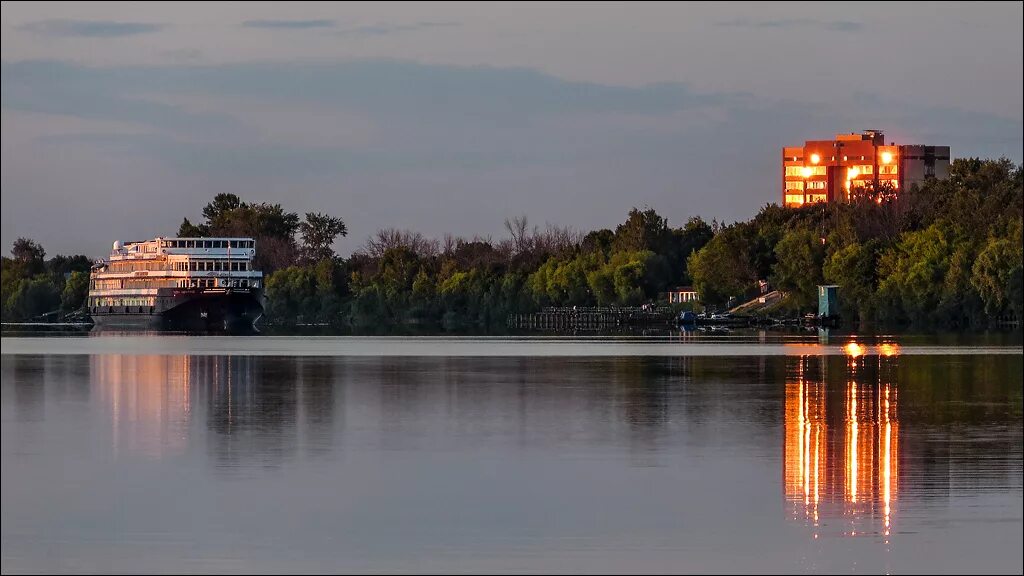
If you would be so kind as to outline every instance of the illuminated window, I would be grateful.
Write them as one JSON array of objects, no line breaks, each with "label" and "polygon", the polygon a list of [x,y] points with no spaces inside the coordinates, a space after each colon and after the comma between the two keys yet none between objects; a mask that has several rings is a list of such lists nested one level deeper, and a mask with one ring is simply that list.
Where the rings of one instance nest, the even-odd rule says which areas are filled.
[{"label": "illuminated window", "polygon": [[871,165],[858,165],[857,167],[859,171],[860,174],[873,174],[873,166]]},{"label": "illuminated window", "polygon": [[827,171],[827,167],[823,166],[816,166],[811,168],[811,175],[822,175],[820,176],[826,175]]},{"label": "illuminated window", "polygon": [[786,181],[785,186],[787,190],[804,190],[804,181]]},{"label": "illuminated window", "polygon": [[813,195],[808,195],[807,200],[809,202],[827,202],[827,195],[823,194],[811,194]]},{"label": "illuminated window", "polygon": [[879,174],[898,174],[898,167],[895,165],[880,165],[879,168]]},{"label": "illuminated window", "polygon": [[802,176],[803,166],[785,166],[785,176]]},{"label": "illuminated window", "polygon": [[822,181],[809,181],[807,184],[807,189],[825,189],[826,185],[826,181]]},{"label": "illuminated window", "polygon": [[785,203],[788,205],[802,205],[804,202],[804,197],[802,194],[798,195],[793,195],[787,194],[785,197]]}]

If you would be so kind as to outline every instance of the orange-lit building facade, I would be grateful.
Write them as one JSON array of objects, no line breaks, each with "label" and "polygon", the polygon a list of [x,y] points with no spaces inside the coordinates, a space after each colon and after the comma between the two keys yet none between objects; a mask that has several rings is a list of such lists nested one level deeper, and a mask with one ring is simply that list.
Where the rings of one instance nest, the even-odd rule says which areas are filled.
[{"label": "orange-lit building facade", "polygon": [[877,130],[868,130],[858,134],[839,134],[832,140],[807,140],[802,147],[785,147],[782,151],[782,199],[785,206],[800,206],[807,203],[849,201],[852,190],[862,189],[875,190],[891,190],[896,193],[929,178],[946,178],[949,172],[950,150],[948,146],[902,145],[885,144],[884,134]]}]

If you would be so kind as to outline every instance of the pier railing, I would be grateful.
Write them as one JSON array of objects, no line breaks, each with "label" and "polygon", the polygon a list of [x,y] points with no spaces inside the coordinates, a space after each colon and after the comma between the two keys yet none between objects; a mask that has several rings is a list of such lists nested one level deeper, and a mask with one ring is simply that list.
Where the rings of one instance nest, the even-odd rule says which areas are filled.
[{"label": "pier railing", "polygon": [[542,330],[591,330],[595,331],[624,326],[643,326],[670,325],[676,318],[669,307],[547,307],[538,312],[525,314],[509,314],[507,321],[508,328]]}]

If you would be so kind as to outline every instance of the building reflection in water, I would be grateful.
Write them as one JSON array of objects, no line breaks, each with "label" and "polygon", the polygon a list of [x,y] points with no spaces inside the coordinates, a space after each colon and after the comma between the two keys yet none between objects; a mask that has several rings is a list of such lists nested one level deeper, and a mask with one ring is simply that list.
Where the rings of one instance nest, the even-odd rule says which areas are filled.
[{"label": "building reflection in water", "polygon": [[848,357],[801,357],[793,359],[788,367],[785,396],[783,480],[785,496],[794,519],[802,519],[815,527],[815,538],[820,527],[835,519],[844,520],[843,534],[851,535],[867,532],[881,534],[887,539],[891,532],[899,494],[900,452],[897,385],[895,379],[898,348],[888,347],[875,356],[864,356],[862,347],[848,346]]}]

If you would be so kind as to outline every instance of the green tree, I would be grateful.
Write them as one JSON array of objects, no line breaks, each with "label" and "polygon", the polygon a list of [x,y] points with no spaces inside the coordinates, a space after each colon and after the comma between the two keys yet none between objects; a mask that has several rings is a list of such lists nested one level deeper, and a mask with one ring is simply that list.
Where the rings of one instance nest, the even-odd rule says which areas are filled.
[{"label": "green tree", "polygon": [[771,282],[779,289],[786,292],[787,301],[799,308],[809,308],[816,302],[817,286],[823,283],[822,268],[825,251],[819,237],[813,231],[803,228],[796,228],[787,232],[775,247],[776,261]]},{"label": "green tree", "polygon": [[1022,271],[1024,271],[1024,249],[1022,249],[1021,220],[1017,220],[1014,230],[1008,238],[991,238],[979,255],[972,267],[971,283],[977,291],[983,302],[987,313],[994,315],[1012,311],[1017,318],[1021,318],[1024,298],[1022,287]]},{"label": "green tree", "polygon": [[61,295],[51,281],[43,275],[28,279],[21,279],[6,303],[4,315],[9,321],[32,320],[49,313],[57,311],[61,302]]},{"label": "green tree", "polygon": [[691,217],[682,228],[672,230],[672,249],[666,256],[672,266],[671,275],[671,284],[691,284],[692,280],[687,269],[687,262],[689,257],[709,243],[714,236],[711,226],[699,217]]},{"label": "green tree", "polygon": [[937,309],[942,298],[945,279],[950,267],[951,256],[954,250],[952,233],[945,224],[936,223],[923,230],[904,234],[899,243],[881,255],[879,267],[882,280],[879,286],[879,303],[886,317],[905,321],[927,319],[932,312]]},{"label": "green tree", "polygon": [[871,241],[866,244],[854,243],[845,246],[828,256],[823,267],[823,276],[827,283],[839,284],[845,311],[852,311],[861,319],[871,318],[874,313],[874,298],[878,282],[877,269],[879,241]]},{"label": "green tree", "polygon": [[635,207],[630,210],[627,220],[616,228],[612,248],[613,252],[624,252],[649,250],[658,253],[665,253],[671,236],[666,219],[661,216],[652,208],[641,211]]},{"label": "green tree", "polygon": [[751,257],[752,243],[743,226],[733,225],[723,229],[706,245],[688,258],[688,272],[693,280],[693,284],[705,304],[724,304],[731,296],[740,296],[755,286],[759,276]]},{"label": "green tree", "polygon": [[179,227],[177,234],[178,238],[191,238],[208,237],[210,236],[209,227],[204,224],[198,225],[192,224],[186,216]]},{"label": "green tree", "polygon": [[29,275],[36,274],[42,272],[44,268],[45,251],[41,245],[30,239],[24,238],[18,238],[13,244],[11,252],[13,258],[24,265],[24,272]]},{"label": "green tree", "polygon": [[305,220],[299,224],[298,229],[302,239],[304,256],[309,260],[316,261],[332,258],[335,256],[332,246],[337,236],[347,236],[347,229],[342,219],[315,212],[310,212],[305,214]]},{"label": "green tree", "polygon": [[88,272],[76,271],[72,271],[64,285],[64,288],[61,294],[61,308],[66,311],[73,311],[82,308],[85,303],[89,288],[89,276]]},{"label": "green tree", "polygon": [[231,214],[242,206],[242,202],[237,195],[229,193],[220,193],[215,196],[213,201],[209,203],[203,208],[202,213],[206,221],[207,227],[217,230],[227,228]]}]

